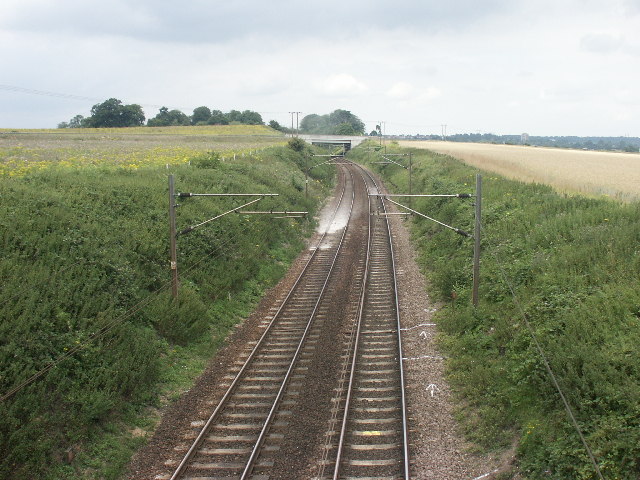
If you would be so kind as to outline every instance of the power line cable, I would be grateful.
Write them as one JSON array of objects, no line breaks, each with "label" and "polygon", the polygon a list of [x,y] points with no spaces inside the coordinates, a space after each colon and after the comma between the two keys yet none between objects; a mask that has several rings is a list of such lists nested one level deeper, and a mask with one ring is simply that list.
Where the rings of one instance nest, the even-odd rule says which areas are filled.
[{"label": "power line cable", "polygon": [[[91,97],[79,95],[65,93],[34,89],[11,85],[0,84],[0,90],[19,93],[65,99],[95,102],[105,102],[104,98]],[[154,104],[140,103],[140,106],[152,108],[161,108],[167,105],[158,105]],[[166,107],[172,109],[189,110],[189,108],[183,107]]]},{"label": "power line cable", "polygon": [[0,90],[36,95],[68,99],[88,101],[99,101],[101,100],[94,97],[90,97],[71,94],[47,91],[28,88],[10,85],[0,84]]}]

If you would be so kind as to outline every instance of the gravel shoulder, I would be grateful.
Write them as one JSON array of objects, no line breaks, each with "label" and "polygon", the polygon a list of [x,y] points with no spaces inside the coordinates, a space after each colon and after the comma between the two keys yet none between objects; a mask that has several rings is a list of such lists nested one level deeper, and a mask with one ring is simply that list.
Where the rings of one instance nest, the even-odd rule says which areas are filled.
[{"label": "gravel shoulder", "polygon": [[402,326],[403,330],[403,355],[405,359],[405,373],[412,459],[412,474],[414,479],[463,480],[494,478],[505,459],[488,456],[478,456],[471,453],[472,446],[465,441],[454,418],[454,399],[445,377],[445,360],[437,346],[437,327],[432,319],[439,306],[429,298],[427,281],[416,263],[416,253],[411,241],[405,220],[396,217],[391,220],[395,252]]}]

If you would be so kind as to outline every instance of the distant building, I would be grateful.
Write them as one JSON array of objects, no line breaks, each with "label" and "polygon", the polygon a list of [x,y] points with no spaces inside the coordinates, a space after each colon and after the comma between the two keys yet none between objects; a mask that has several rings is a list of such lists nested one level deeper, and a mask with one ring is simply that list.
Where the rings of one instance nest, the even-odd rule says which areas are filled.
[{"label": "distant building", "polygon": [[529,134],[527,133],[522,133],[521,136],[521,144],[528,144],[529,142]]}]

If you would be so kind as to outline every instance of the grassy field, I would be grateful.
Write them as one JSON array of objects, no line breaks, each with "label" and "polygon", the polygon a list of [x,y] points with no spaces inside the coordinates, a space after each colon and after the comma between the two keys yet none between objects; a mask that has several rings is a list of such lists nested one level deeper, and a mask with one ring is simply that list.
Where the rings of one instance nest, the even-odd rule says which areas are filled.
[{"label": "grassy field", "polygon": [[31,171],[44,169],[54,166],[108,166],[117,165],[123,168],[135,169],[143,166],[172,164],[177,165],[188,162],[192,156],[213,150],[224,156],[243,155],[268,146],[285,144],[285,136],[265,126],[237,125],[223,126],[179,127],[141,127],[113,129],[78,129],[22,130],[0,129],[0,175],[19,176]]},{"label": "grassy field", "polygon": [[400,145],[413,148],[423,148],[458,158],[470,165],[497,173],[513,179],[547,184],[562,192],[585,194],[591,196],[608,196],[626,201],[640,198],[640,155],[627,153],[587,151],[529,147],[523,146],[427,141],[401,141]]}]

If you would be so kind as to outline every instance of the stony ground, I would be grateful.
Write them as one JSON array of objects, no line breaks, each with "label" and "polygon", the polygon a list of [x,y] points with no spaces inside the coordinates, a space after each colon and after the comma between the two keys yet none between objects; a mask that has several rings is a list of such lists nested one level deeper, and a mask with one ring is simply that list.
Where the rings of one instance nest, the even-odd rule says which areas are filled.
[{"label": "stony ground", "polygon": [[401,323],[403,329],[403,354],[405,359],[405,372],[409,421],[411,427],[410,440],[412,447],[412,474],[414,479],[467,480],[480,478],[492,479],[503,459],[473,456],[470,452],[471,446],[464,441],[453,415],[453,398],[444,376],[445,360],[436,345],[437,329],[432,318],[438,307],[430,298],[425,280],[415,260],[415,251],[410,242],[410,236],[403,220],[394,217],[392,227],[398,274],[398,286],[400,294]]}]

